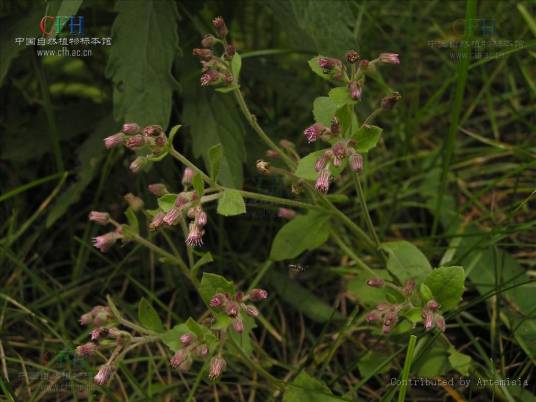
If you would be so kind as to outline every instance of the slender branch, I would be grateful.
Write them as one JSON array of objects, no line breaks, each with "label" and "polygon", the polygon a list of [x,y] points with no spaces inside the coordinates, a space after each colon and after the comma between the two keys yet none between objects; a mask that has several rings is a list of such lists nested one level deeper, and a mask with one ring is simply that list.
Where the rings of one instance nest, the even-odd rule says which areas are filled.
[{"label": "slender branch", "polygon": [[352,175],[356,189],[356,193],[357,193],[361,203],[365,217],[366,223],[370,232],[373,237],[377,247],[380,247],[380,242],[371,219],[365,198],[363,189],[361,184],[360,179],[357,173]]}]

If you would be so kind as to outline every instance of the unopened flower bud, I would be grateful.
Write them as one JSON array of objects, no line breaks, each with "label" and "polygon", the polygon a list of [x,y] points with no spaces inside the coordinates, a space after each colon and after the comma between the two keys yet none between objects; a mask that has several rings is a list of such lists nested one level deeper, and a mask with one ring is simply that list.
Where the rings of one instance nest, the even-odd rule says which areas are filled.
[{"label": "unopened flower bud", "polygon": [[122,132],[129,135],[133,135],[138,133],[141,129],[139,125],[135,123],[126,123],[122,125]]},{"label": "unopened flower bud", "polygon": [[426,304],[426,308],[432,311],[436,311],[440,306],[437,302],[437,301],[433,299],[427,302],[429,303]]},{"label": "unopened flower bud", "polygon": [[217,40],[213,35],[209,34],[208,34],[204,36],[201,42],[202,46],[206,48],[209,48],[215,45],[217,41]]},{"label": "unopened flower bud", "polygon": [[188,359],[188,352],[184,349],[179,349],[173,356],[170,361],[170,365],[174,368],[177,368],[182,369],[184,368],[189,364],[187,363]]},{"label": "unopened flower bud", "polygon": [[203,241],[202,237],[204,233],[204,230],[196,224],[192,222],[189,226],[189,232],[185,241],[186,244],[191,247],[199,246],[203,245]]},{"label": "unopened flower bud", "polygon": [[333,135],[336,135],[340,133],[340,125],[338,119],[335,117],[333,117],[331,121],[331,123],[330,130]]},{"label": "unopened flower bud", "polygon": [[423,319],[423,324],[426,331],[430,330],[433,326],[433,312],[427,309],[423,309],[421,314]]},{"label": "unopened flower bud", "polygon": [[231,59],[234,55],[236,52],[236,48],[231,44],[227,44],[225,47],[225,57],[229,59]]},{"label": "unopened flower bud", "polygon": [[91,312],[89,312],[82,315],[79,320],[80,324],[85,326],[89,324],[93,321],[93,313]]},{"label": "unopened flower bud", "polygon": [[166,194],[168,194],[168,191],[165,185],[161,183],[154,183],[148,185],[148,190],[153,194],[158,197],[160,197]]},{"label": "unopened flower bud", "polygon": [[362,90],[361,85],[356,81],[351,81],[348,85],[348,89],[351,97],[353,100],[357,100],[361,98]]},{"label": "unopened flower bud", "polygon": [[319,192],[323,193],[327,193],[329,190],[330,183],[331,177],[330,171],[328,169],[324,169],[320,171],[315,184],[315,189]]},{"label": "unopened flower bud", "polygon": [[202,227],[206,225],[207,223],[208,218],[206,212],[201,209],[202,208],[197,208],[196,211],[195,215],[194,222],[198,227]]},{"label": "unopened flower bud", "polygon": [[336,59],[324,57],[319,57],[318,62],[319,67],[325,70],[330,70],[339,65],[340,61]]},{"label": "unopened flower bud", "polygon": [[220,79],[220,75],[217,71],[213,70],[209,70],[203,74],[200,78],[200,82],[201,86],[207,86],[214,83],[218,82]]},{"label": "unopened flower bud", "polygon": [[226,362],[221,356],[217,356],[212,358],[210,362],[209,379],[214,380],[221,376],[222,373],[226,366]]},{"label": "unopened flower bud", "polygon": [[89,342],[84,344],[77,347],[75,351],[78,356],[83,357],[87,357],[93,355],[97,348],[95,344],[91,342]]},{"label": "unopened flower bud", "polygon": [[367,321],[370,322],[378,321],[381,318],[378,312],[379,311],[374,310],[370,312],[369,312],[366,318]]},{"label": "unopened flower bud", "polygon": [[266,157],[270,159],[275,159],[280,157],[278,156],[280,156],[278,152],[270,149],[266,151]]},{"label": "unopened flower bud", "polygon": [[197,346],[194,350],[194,351],[198,356],[203,357],[207,356],[209,351],[208,346],[205,344],[204,344]]},{"label": "unopened flower bud", "polygon": [[142,156],[137,156],[130,165],[129,168],[133,173],[139,173],[147,163],[148,162],[147,158],[146,158]]},{"label": "unopened flower bud", "polygon": [[207,60],[211,59],[214,55],[212,50],[208,49],[200,48],[194,48],[193,51],[193,55],[201,58]]},{"label": "unopened flower bud", "polygon": [[209,306],[213,308],[218,308],[224,305],[226,300],[226,296],[221,293],[216,293],[211,299],[209,303]]},{"label": "unopened flower bud", "polygon": [[320,123],[315,123],[304,130],[304,134],[306,138],[309,143],[314,142],[327,130],[325,126]]},{"label": "unopened flower bud", "polygon": [[150,223],[149,225],[149,229],[152,231],[154,231],[158,229],[164,222],[165,213],[161,212],[158,212],[153,218]]},{"label": "unopened flower bud", "polygon": [[251,305],[242,305],[243,309],[246,313],[247,314],[252,317],[256,317],[259,315],[259,311],[258,310],[255,306]]},{"label": "unopened flower bud", "polygon": [[110,232],[103,235],[98,236],[93,238],[93,242],[94,246],[102,252],[106,252],[114,245],[117,240],[121,238],[121,237],[122,236],[115,232]]},{"label": "unopened flower bud", "polygon": [[256,163],[256,168],[259,173],[266,175],[270,175],[271,173],[271,167],[270,163],[262,160],[258,160]]},{"label": "unopened flower bud", "polygon": [[381,63],[388,64],[400,64],[399,55],[394,53],[381,53],[378,58]]},{"label": "unopened flower bud", "polygon": [[181,181],[184,187],[192,184],[192,180],[195,173],[194,172],[191,168],[187,167],[186,167],[183,173],[182,179]]},{"label": "unopened flower bud", "polygon": [[283,139],[279,141],[279,145],[285,149],[295,149],[295,144],[292,142],[286,139]]},{"label": "unopened flower bud", "polygon": [[283,218],[288,220],[292,220],[296,215],[296,212],[293,210],[288,208],[284,208],[282,207],[278,209],[278,217]]},{"label": "unopened flower bud", "polygon": [[253,288],[255,289],[251,289],[248,293],[249,299],[255,302],[264,300],[268,297],[268,293],[265,289]]},{"label": "unopened flower bud", "polygon": [[338,142],[332,146],[332,151],[335,158],[342,159],[346,156],[346,152],[347,148],[346,144],[341,142]]},{"label": "unopened flower bud", "polygon": [[240,334],[244,331],[244,325],[242,320],[238,315],[232,322],[232,327],[234,331]]},{"label": "unopened flower bud", "polygon": [[94,328],[91,333],[91,339],[92,341],[97,340],[103,336],[106,332],[106,329],[101,327],[97,327],[99,328]]},{"label": "unopened flower bud", "polygon": [[381,105],[382,109],[387,110],[388,110],[392,109],[395,105],[401,98],[401,96],[399,92],[393,92],[392,95],[385,97],[381,100]]},{"label": "unopened flower bud", "polygon": [[403,290],[404,295],[409,296],[412,294],[416,286],[416,284],[415,280],[411,279],[404,284],[402,291]]},{"label": "unopened flower bud", "polygon": [[223,18],[221,17],[217,17],[212,20],[212,22],[213,26],[217,29],[218,33],[218,36],[223,39],[224,38],[228,35],[228,29]]},{"label": "unopened flower bud", "polygon": [[372,278],[367,281],[367,285],[370,287],[379,288],[384,286],[384,280],[380,278]]},{"label": "unopened flower bud", "polygon": [[104,139],[104,144],[107,149],[110,149],[115,147],[121,144],[123,144],[125,137],[126,136],[122,133],[117,133]]},{"label": "unopened flower bud", "polygon": [[355,172],[360,172],[363,168],[363,158],[361,154],[357,153],[352,153],[349,157],[349,162],[351,170]]},{"label": "unopened flower bud", "polygon": [[366,60],[361,60],[359,64],[360,70],[365,71],[368,69],[369,65],[369,61],[365,59]]},{"label": "unopened flower bud", "polygon": [[239,308],[237,304],[233,302],[228,302],[225,307],[225,311],[227,315],[231,317],[235,317],[237,316],[239,312]]},{"label": "unopened flower bud", "polygon": [[358,52],[354,50],[349,50],[346,54],[346,59],[349,63],[353,64],[357,62],[358,61],[360,56]]},{"label": "unopened flower bud", "polygon": [[444,318],[441,315],[437,314],[435,318],[435,324],[437,327],[441,332],[445,332],[446,326]]},{"label": "unopened flower bud", "polygon": [[91,211],[89,214],[89,220],[94,222],[100,225],[107,225],[109,222],[110,218],[109,214],[105,212]]},{"label": "unopened flower bud", "polygon": [[144,135],[147,137],[156,137],[160,136],[164,134],[164,131],[162,127],[158,125],[149,125],[144,128]]},{"label": "unopened flower bud", "polygon": [[142,199],[138,197],[131,193],[126,193],[128,194],[124,195],[124,199],[134,211],[139,211],[143,209],[144,203]]},{"label": "unopened flower bud", "polygon": [[327,165],[327,163],[333,158],[333,154],[330,150],[326,150],[320,158],[316,160],[314,167],[315,171],[319,172],[324,169]]},{"label": "unopened flower bud", "polygon": [[192,342],[193,338],[193,337],[192,333],[186,333],[180,336],[180,341],[183,346],[187,346]]},{"label": "unopened flower bud", "polygon": [[145,139],[143,135],[139,134],[133,136],[126,139],[125,142],[125,146],[130,149],[136,149],[144,146],[145,144]]},{"label": "unopened flower bud", "polygon": [[96,306],[92,309],[93,319],[93,324],[96,326],[101,326],[107,323],[111,320],[112,317],[111,310],[108,306]]},{"label": "unopened flower bud", "polygon": [[109,380],[111,376],[112,372],[112,367],[109,365],[105,365],[101,366],[98,372],[95,376],[94,378],[94,382],[99,385],[103,385],[107,383]]},{"label": "unopened flower bud", "polygon": [[171,226],[176,224],[181,216],[181,212],[179,208],[175,207],[170,208],[163,218],[164,223]]}]

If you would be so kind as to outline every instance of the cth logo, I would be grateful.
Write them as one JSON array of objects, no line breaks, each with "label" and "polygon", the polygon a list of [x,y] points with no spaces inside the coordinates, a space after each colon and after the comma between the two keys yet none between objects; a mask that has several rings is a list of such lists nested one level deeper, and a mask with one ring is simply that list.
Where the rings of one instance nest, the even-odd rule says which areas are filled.
[{"label": "cth logo", "polygon": [[45,16],[40,20],[39,27],[41,32],[46,36],[50,36],[56,34],[60,34],[65,25],[69,27],[69,33],[72,35],[83,35],[84,31],[84,16]]}]

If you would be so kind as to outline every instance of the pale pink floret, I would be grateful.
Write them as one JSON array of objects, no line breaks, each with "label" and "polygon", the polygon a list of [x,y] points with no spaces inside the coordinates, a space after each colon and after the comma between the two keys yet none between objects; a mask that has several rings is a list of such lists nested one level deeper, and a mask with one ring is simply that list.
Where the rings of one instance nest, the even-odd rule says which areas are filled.
[{"label": "pale pink floret", "polygon": [[209,306],[213,308],[218,308],[224,305],[226,300],[226,299],[225,295],[221,293],[216,293],[212,298],[209,303]]},{"label": "pale pink floret", "polygon": [[76,354],[81,357],[85,357],[93,355],[96,350],[96,346],[93,342],[89,342],[82,345],[81,345],[76,348]]},{"label": "pale pink floret", "polygon": [[226,366],[226,362],[225,361],[222,357],[218,356],[212,358],[210,364],[209,377],[211,380],[215,380],[216,378],[220,377],[222,373]]},{"label": "pale pink floret", "polygon": [[182,184],[185,185],[189,185],[193,182],[192,181],[194,175],[194,172],[191,168],[187,167],[186,167],[183,173],[182,180]]},{"label": "pale pink floret", "polygon": [[158,197],[162,196],[168,193],[168,191],[165,185],[161,183],[154,183],[148,185],[148,190],[153,194]]},{"label": "pale pink floret", "polygon": [[172,225],[176,224],[181,215],[181,213],[180,209],[176,207],[172,207],[165,215],[162,221],[168,225]]},{"label": "pale pink floret", "polygon": [[187,237],[185,241],[188,246],[192,247],[197,246],[201,246],[203,243],[202,235],[203,237],[204,230],[194,223],[189,224],[189,232]]},{"label": "pale pink floret", "polygon": [[149,229],[152,231],[156,230],[164,223],[164,219],[165,215],[163,212],[158,212],[153,218],[149,226]]},{"label": "pale pink floret", "polygon": [[317,178],[315,185],[316,190],[322,193],[327,193],[329,190],[331,175],[328,169],[325,169],[321,170]]},{"label": "pale pink floret", "polygon": [[94,382],[99,385],[103,385],[108,382],[111,376],[112,372],[112,368],[108,365],[104,365],[102,366],[101,366],[98,372],[95,376],[94,378]]},{"label": "pale pink floret", "polygon": [[94,222],[100,225],[105,225],[109,223],[109,221],[110,217],[108,213],[104,212],[95,211],[91,211],[89,214],[89,220]]},{"label": "pale pink floret", "polygon": [[304,134],[306,138],[309,143],[312,142],[316,141],[322,134],[326,129],[323,125],[319,123],[315,123],[304,130]]},{"label": "pale pink floret", "polygon": [[107,252],[115,243],[121,236],[118,233],[114,232],[110,232],[103,235],[99,236],[93,238],[93,242],[94,246],[102,252]]},{"label": "pale pink floret", "polygon": [[283,218],[288,220],[292,220],[296,215],[296,211],[292,210],[293,209],[285,208],[282,207],[278,209],[278,217]]},{"label": "pale pink floret", "polygon": [[202,227],[206,225],[207,223],[208,218],[206,212],[204,211],[200,208],[199,208],[196,210],[194,222],[197,226]]},{"label": "pale pink floret", "polygon": [[260,301],[264,300],[268,297],[268,293],[265,289],[254,288],[248,292],[248,295],[251,301]]},{"label": "pale pink floret", "polygon": [[193,337],[192,333],[186,333],[180,336],[180,341],[183,346],[187,346],[192,342],[193,338]]},{"label": "pale pink floret", "polygon": [[139,125],[135,123],[124,123],[122,127],[122,132],[126,134],[132,135],[137,133],[140,132],[141,129]]},{"label": "pale pink floret", "polygon": [[109,149],[113,148],[124,143],[125,135],[122,133],[117,133],[104,139],[104,143],[106,148]]},{"label": "pale pink floret", "polygon": [[240,334],[244,331],[244,324],[241,318],[240,317],[236,317],[232,322],[232,327],[234,331]]},{"label": "pale pink floret", "polygon": [[381,53],[378,58],[379,58],[380,62],[387,64],[400,64],[399,55],[394,53]]},{"label": "pale pink floret", "polygon": [[362,170],[363,166],[363,157],[358,153],[352,153],[349,158],[349,162],[351,170],[355,172],[359,172]]},{"label": "pale pink floret", "polygon": [[217,72],[213,70],[209,70],[201,76],[200,81],[201,86],[207,86],[215,82],[220,79],[220,74]]},{"label": "pale pink floret", "polygon": [[357,100],[361,98],[362,90],[362,88],[357,81],[352,81],[348,86],[348,90],[349,88],[350,95],[353,100]]}]

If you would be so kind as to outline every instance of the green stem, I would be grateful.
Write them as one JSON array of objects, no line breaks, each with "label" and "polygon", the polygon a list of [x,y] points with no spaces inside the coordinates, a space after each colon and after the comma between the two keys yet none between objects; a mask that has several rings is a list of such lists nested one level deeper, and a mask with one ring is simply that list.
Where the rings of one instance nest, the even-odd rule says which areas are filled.
[{"label": "green stem", "polygon": [[169,154],[180,162],[184,165],[190,168],[195,172],[200,175],[205,182],[212,186],[217,188],[219,187],[217,183],[199,168],[183,155],[177,151],[171,146],[170,146],[169,150]]},{"label": "green stem", "polygon": [[359,198],[364,212],[365,218],[366,223],[370,232],[373,237],[377,247],[380,247],[380,242],[371,219],[365,198],[364,193],[359,177],[357,173],[353,174],[353,178],[357,193]]},{"label": "green stem", "polygon": [[271,203],[284,205],[307,209],[323,209],[322,207],[311,204],[293,200],[283,198],[269,195],[240,190],[241,195],[246,198],[254,199]]},{"label": "green stem", "polygon": [[416,335],[411,335],[409,342],[406,356],[402,373],[402,382],[400,388],[398,399],[398,402],[404,402],[408,384],[408,380],[412,363],[413,362],[415,347],[417,339]]},{"label": "green stem", "polygon": [[366,263],[357,256],[351,248],[347,246],[337,232],[333,230],[331,234],[333,238],[343,251],[353,259],[359,267],[365,270],[369,273],[376,277],[377,275]]},{"label": "green stem", "polygon": [[296,165],[281,148],[275,144],[259,125],[256,118],[250,111],[240,90],[241,89],[235,89],[233,92],[241,110],[244,115],[246,119],[259,136],[268,146],[279,154],[283,160],[292,171]]}]

